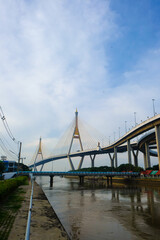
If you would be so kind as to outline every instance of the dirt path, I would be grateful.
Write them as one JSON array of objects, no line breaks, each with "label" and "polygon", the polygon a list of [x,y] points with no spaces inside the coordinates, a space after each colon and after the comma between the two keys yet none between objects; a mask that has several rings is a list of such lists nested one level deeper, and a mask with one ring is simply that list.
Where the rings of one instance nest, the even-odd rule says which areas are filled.
[{"label": "dirt path", "polygon": [[[42,190],[37,183],[34,183],[33,207],[31,218],[30,239],[31,240],[53,240],[51,239],[60,240],[65,240],[70,239],[67,234],[54,211],[48,201],[45,195]],[[30,198],[31,187],[30,185],[28,186],[22,186],[25,188],[26,192],[24,200],[15,220],[11,231],[8,240],[24,240],[25,238],[25,234],[28,215],[29,204]]]}]

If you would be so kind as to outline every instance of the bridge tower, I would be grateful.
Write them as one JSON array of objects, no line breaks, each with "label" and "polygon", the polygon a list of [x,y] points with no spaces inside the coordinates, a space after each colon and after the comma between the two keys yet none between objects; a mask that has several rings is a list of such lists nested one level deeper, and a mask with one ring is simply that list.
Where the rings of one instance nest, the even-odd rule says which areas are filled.
[{"label": "bridge tower", "polygon": [[[83,151],[83,147],[81,139],[79,130],[78,125],[78,112],[76,108],[75,117],[75,125],[71,141],[69,148],[68,155],[68,159],[72,170],[74,170],[75,169],[71,159],[70,154],[74,139],[78,139],[79,141],[80,146],[81,150],[82,151]],[[80,161],[79,164],[78,169],[80,169],[82,165],[84,157],[85,156],[82,156]]]},{"label": "bridge tower", "polygon": [[[36,154],[36,156],[34,162],[34,171],[36,171],[37,170],[35,164],[38,157],[39,156],[41,156],[42,161],[43,160],[42,147],[42,141],[41,136],[39,140],[38,150]],[[42,167],[43,169],[44,164],[43,164],[40,171],[42,171]]]}]

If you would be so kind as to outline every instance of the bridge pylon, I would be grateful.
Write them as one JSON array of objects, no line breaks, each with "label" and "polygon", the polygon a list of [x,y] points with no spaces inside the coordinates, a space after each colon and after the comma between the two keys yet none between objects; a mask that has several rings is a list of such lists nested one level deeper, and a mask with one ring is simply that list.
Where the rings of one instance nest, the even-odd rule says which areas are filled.
[{"label": "bridge pylon", "polygon": [[[42,146],[42,141],[41,136],[39,140],[38,150],[36,154],[36,156],[34,162],[34,171],[37,171],[35,164],[38,157],[39,156],[41,156],[42,161],[43,159]],[[43,164],[40,170],[41,171],[42,171],[44,164]]]},{"label": "bridge pylon", "polygon": [[[79,141],[80,146],[81,150],[82,151],[83,151],[83,147],[81,139],[80,132],[78,126],[78,112],[76,108],[75,117],[75,125],[71,141],[69,148],[68,155],[68,159],[72,170],[75,170],[74,166],[71,159],[70,154],[74,139],[78,139]],[[79,164],[78,169],[80,169],[82,165],[84,157],[85,156],[82,156],[80,161]]]}]

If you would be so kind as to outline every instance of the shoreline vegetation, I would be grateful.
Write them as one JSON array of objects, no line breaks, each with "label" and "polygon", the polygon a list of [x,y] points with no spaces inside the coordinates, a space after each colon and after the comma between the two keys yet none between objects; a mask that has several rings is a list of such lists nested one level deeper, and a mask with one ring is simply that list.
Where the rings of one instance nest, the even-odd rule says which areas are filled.
[{"label": "shoreline vegetation", "polygon": [[18,177],[5,180],[1,180],[0,183],[0,201],[4,199],[4,198],[10,194],[11,194],[11,192],[18,188],[21,185],[27,185],[28,183],[28,178],[25,176],[20,176]]},{"label": "shoreline vegetation", "polygon": [[[94,167],[82,168],[77,170],[73,170],[76,172],[76,171],[80,172],[81,171],[86,172],[84,171],[89,172],[124,172],[122,171],[129,172],[131,171],[136,172],[141,172],[145,170],[141,167],[137,166],[137,167],[131,164],[121,164],[121,165],[116,168],[117,167],[102,166],[98,167]],[[145,169],[148,170],[159,170],[159,165],[153,165],[155,166]],[[72,169],[71,171],[73,171]]]},{"label": "shoreline vegetation", "polygon": [[19,186],[28,184],[28,178],[26,177],[17,177],[17,178],[5,180],[1,180],[0,183],[0,239],[3,240],[7,240],[17,214],[17,213],[21,206],[24,196],[25,190]]},{"label": "shoreline vegetation", "polygon": [[[158,173],[158,175],[154,174],[150,175],[150,172],[159,172],[159,165],[155,165],[152,167],[146,169],[146,171],[144,171],[144,169],[140,167],[135,167],[134,165],[130,164],[122,164],[117,168],[105,166],[95,167],[84,168],[76,170],[73,171],[78,172],[121,172],[137,172],[142,173],[141,176],[142,177],[136,177],[132,178],[128,177],[112,177],[112,181],[113,183],[132,184],[137,184],[155,186],[160,186],[160,178]],[[107,177],[103,176],[97,176],[93,177],[89,176],[84,176],[84,179],[98,181],[105,180],[103,181],[107,180]],[[79,177],[71,176],[67,176],[67,178],[77,178]],[[147,174],[145,173],[148,172]]]},{"label": "shoreline vegetation", "polygon": [[[120,177],[113,177],[112,180],[112,185],[115,184],[133,185],[146,185],[156,187],[160,186],[160,178],[148,177],[144,178],[136,178]],[[103,176],[97,176],[93,177],[89,176],[86,176],[83,178],[89,181],[98,182],[102,181],[104,183],[105,181],[107,186],[107,177]],[[65,178],[76,179],[80,178],[77,176],[65,176]],[[111,185],[110,183],[109,185]]]},{"label": "shoreline vegetation", "polygon": [[[0,240],[17,240],[24,239],[25,235],[28,213],[31,189],[31,185],[28,181],[28,177],[24,176],[20,176],[12,179],[4,180],[0,180]],[[31,235],[30,239],[37,239],[36,232],[40,233],[38,239],[45,239],[45,230],[52,238],[61,239],[70,239],[59,219],[54,211],[40,186],[35,182],[34,185],[33,210],[31,218],[35,224],[31,223]],[[113,184],[119,184],[148,185],[156,187],[160,186],[160,178],[152,176],[153,177],[147,176],[148,177],[136,178],[132,179],[127,177],[113,177]],[[76,171],[96,172],[119,171],[144,171],[142,168],[138,167],[135,168],[132,164],[121,164],[117,169],[105,166],[90,168],[84,168]],[[107,177],[85,177],[86,180],[91,181],[106,181]],[[153,166],[152,170],[154,170],[158,167],[157,166]],[[71,176],[67,178],[77,178]]]},{"label": "shoreline vegetation", "polygon": [[[25,239],[26,228],[30,201],[31,187],[30,181],[28,181],[28,177],[21,176],[12,179],[4,180],[0,180],[0,240],[18,240]],[[67,233],[61,223],[54,210],[51,206],[43,191],[35,181],[34,183],[33,206],[31,218],[30,237],[31,240],[37,239],[41,240],[46,238],[46,230],[47,232],[47,237],[50,239],[68,240],[70,239]]]}]

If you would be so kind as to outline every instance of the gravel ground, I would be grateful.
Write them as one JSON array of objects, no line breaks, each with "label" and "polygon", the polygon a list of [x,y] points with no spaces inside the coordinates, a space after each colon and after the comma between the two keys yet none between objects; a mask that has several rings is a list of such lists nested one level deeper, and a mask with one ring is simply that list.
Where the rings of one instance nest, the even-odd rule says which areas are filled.
[{"label": "gravel ground", "polygon": [[[53,240],[51,239],[60,240],[65,240],[70,239],[67,234],[65,230],[59,220],[56,214],[49,203],[45,195],[42,190],[37,183],[34,183],[33,207],[32,211],[31,220],[30,236],[30,240]],[[26,191],[24,200],[22,204],[22,206],[18,212],[8,239],[9,240],[24,240],[25,238],[26,225],[27,223],[29,205],[31,189],[31,185],[27,186],[23,186],[24,190]]]}]

